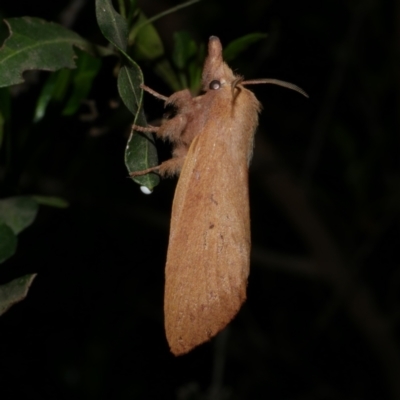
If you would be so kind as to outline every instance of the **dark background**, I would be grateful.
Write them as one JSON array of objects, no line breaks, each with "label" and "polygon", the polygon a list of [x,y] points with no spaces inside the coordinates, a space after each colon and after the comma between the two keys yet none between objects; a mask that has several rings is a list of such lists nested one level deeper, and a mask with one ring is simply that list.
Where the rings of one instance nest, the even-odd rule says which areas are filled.
[{"label": "dark background", "polygon": [[[36,79],[15,92],[12,107],[12,130],[29,136],[29,153],[17,155],[16,181],[0,186],[1,196],[36,193],[63,197],[71,203],[67,210],[41,207],[36,222],[20,235],[17,254],[0,267],[1,283],[27,273],[38,272],[27,298],[0,318],[0,398],[83,399],[355,399],[400,399],[399,305],[400,273],[398,257],[400,196],[399,90],[400,2],[387,0],[334,1],[250,0],[235,5],[230,1],[205,0],[155,23],[170,55],[174,32],[185,29],[204,44],[210,35],[219,36],[223,44],[250,32],[268,32],[269,38],[250,47],[231,67],[250,79],[271,77],[296,83],[310,94],[310,99],[276,86],[258,86],[253,89],[263,106],[250,175],[250,196],[253,250],[247,300],[236,318],[220,336],[177,359],[169,353],[163,329],[163,274],[168,236],[168,226],[175,180],[165,180],[147,197],[127,177],[123,156],[132,117],[123,106],[109,107],[118,97],[113,69],[118,59],[107,57],[90,95],[100,113],[96,121],[84,122],[78,116],[63,118],[56,106],[46,121],[31,127],[34,104],[47,73],[36,74]],[[24,2],[16,0],[0,4],[2,17],[35,16],[59,22],[72,15],[69,27],[95,43],[106,44],[95,21],[94,2],[40,1]],[[150,17],[174,5],[176,1],[140,1],[143,12]],[[147,85],[168,96],[171,92],[151,70],[143,68]],[[146,95],[145,106],[149,121],[162,115],[161,103]],[[160,143],[161,158],[168,158],[168,147]],[[71,14],[70,5],[81,4],[83,8]]]}]

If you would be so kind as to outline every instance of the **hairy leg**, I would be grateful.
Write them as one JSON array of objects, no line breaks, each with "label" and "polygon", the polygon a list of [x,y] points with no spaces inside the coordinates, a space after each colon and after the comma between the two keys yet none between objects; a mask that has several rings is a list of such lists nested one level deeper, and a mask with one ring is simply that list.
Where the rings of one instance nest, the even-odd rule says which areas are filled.
[{"label": "hairy leg", "polygon": [[171,177],[175,176],[179,174],[183,165],[184,157],[173,157],[157,166],[146,169],[141,171],[137,171],[130,173],[131,178],[132,177],[145,175],[151,172],[157,172],[160,176],[165,177]]}]

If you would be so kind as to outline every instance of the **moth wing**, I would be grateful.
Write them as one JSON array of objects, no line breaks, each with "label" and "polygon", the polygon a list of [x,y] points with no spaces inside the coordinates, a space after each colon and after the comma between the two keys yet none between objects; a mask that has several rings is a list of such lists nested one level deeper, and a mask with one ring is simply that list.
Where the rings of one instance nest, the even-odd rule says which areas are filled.
[{"label": "moth wing", "polygon": [[[248,193],[248,178],[247,159],[237,159],[247,156],[242,143],[233,144],[227,148],[226,141],[233,140],[222,133],[206,130],[194,139],[187,154],[176,189],[172,210],[170,236],[167,256],[164,307],[166,336],[172,352],[176,355],[183,354],[214,336],[227,325],[236,314],[246,298],[247,279],[249,272],[250,246],[250,231]],[[231,130],[228,125],[223,131],[230,135]]]}]

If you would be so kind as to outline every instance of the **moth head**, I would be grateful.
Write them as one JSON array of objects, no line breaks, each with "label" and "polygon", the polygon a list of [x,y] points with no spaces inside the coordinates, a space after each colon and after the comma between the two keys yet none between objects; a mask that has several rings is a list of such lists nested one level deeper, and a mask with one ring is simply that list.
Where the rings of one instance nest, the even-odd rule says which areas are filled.
[{"label": "moth head", "polygon": [[215,36],[211,36],[209,40],[208,49],[208,54],[204,64],[202,76],[202,88],[204,91],[213,90],[217,90],[226,85],[230,85],[236,78],[233,72],[223,60],[222,53],[223,49],[219,38]]},{"label": "moth head", "polygon": [[223,60],[222,52],[223,52],[222,46],[219,38],[215,36],[209,37],[208,54],[204,64],[202,75],[202,87],[203,91],[216,90],[229,86],[234,97],[235,95],[235,90],[239,85],[266,84],[273,84],[285,87],[298,92],[306,97],[308,97],[307,93],[297,86],[288,82],[282,81],[275,79],[267,79],[245,80],[239,76],[235,76],[233,72]]}]

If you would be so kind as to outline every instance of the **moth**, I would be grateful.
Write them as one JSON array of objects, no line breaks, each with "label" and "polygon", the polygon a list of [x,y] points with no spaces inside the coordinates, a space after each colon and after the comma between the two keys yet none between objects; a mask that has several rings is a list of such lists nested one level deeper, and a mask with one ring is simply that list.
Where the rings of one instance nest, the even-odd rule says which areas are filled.
[{"label": "moth", "polygon": [[210,36],[207,55],[202,74],[202,88],[204,93],[194,98],[187,89],[166,97],[143,85],[143,89],[176,109],[176,115],[170,119],[163,121],[160,127],[149,127],[132,126],[135,131],[155,132],[157,137],[169,140],[173,145],[172,158],[155,167],[131,173],[132,177],[154,172],[163,177],[179,175],[173,202],[165,275],[164,311],[166,336],[172,353],[176,355],[185,354],[197,346],[209,340],[225,327],[236,315],[245,299],[250,260],[250,228],[248,178],[248,169],[253,150],[253,141],[261,106],[254,94],[244,86],[252,84],[277,84],[296,91],[308,97],[304,91],[293,84],[273,79],[246,80],[235,74],[223,60],[221,42],[216,36]]}]

